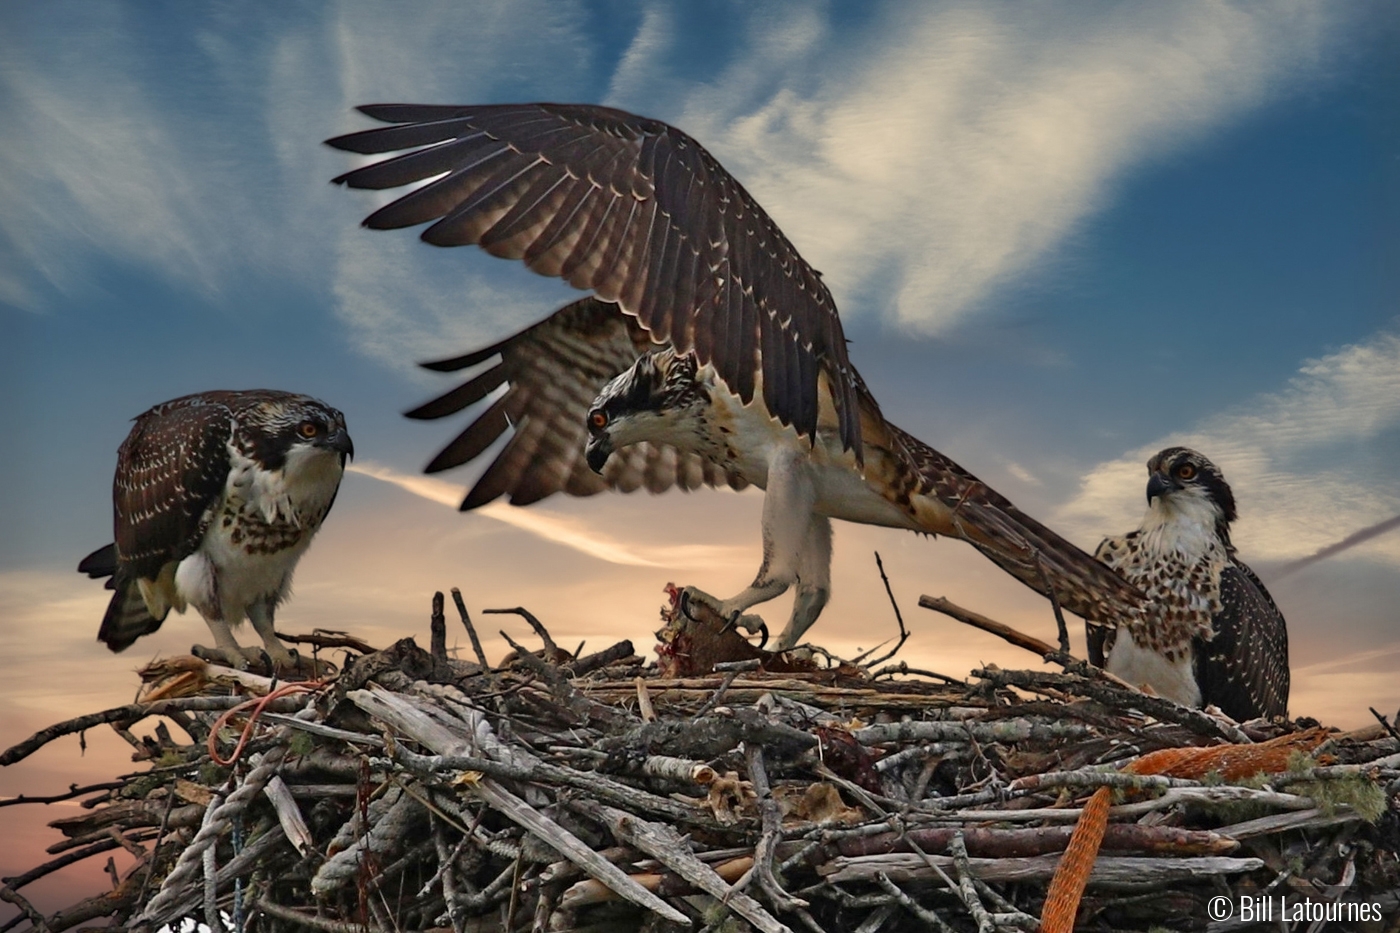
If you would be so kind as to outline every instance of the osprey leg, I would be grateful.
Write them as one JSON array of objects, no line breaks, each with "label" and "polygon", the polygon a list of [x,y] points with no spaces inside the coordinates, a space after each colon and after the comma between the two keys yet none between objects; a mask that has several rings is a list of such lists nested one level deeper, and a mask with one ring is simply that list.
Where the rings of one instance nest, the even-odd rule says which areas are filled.
[{"label": "osprey leg", "polygon": [[755,633],[763,623],[759,616],[743,614],[752,606],[773,599],[797,583],[798,592],[790,622],[774,646],[778,650],[789,649],[814,621],[826,603],[829,590],[831,535],[829,520],[813,514],[816,495],[815,483],[802,455],[787,448],[780,448],[774,452],[770,465],[762,518],[763,562],[753,583],[734,597],[720,601],[692,588],[688,590],[690,597],[709,601],[722,616]]},{"label": "osprey leg", "polygon": [[248,669],[250,659],[233,635],[229,622],[224,618],[211,618],[206,616],[205,620],[215,641],[215,648],[207,648],[197,645],[192,647],[191,653],[198,657],[208,660],[218,660],[233,668],[240,670]]},{"label": "osprey leg", "polygon": [[794,647],[808,628],[814,623],[829,600],[832,531],[829,518],[813,514],[810,520],[799,558],[797,589],[789,622],[774,644],[773,651],[783,651]]},{"label": "osprey leg", "polygon": [[252,603],[248,609],[248,618],[261,638],[267,652],[274,664],[279,667],[296,667],[296,659],[275,634],[273,621],[274,609],[271,599]]}]

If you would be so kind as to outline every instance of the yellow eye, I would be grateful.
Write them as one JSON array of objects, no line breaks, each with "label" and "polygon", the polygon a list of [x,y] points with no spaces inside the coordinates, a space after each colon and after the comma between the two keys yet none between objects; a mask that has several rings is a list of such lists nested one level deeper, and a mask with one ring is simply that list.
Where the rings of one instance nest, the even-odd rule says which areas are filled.
[{"label": "yellow eye", "polygon": [[607,425],[608,419],[607,415],[602,410],[596,410],[589,415],[589,421],[592,427],[600,429]]},{"label": "yellow eye", "polygon": [[316,437],[320,430],[319,426],[313,422],[307,421],[301,423],[298,427],[298,433],[303,437],[309,439]]},{"label": "yellow eye", "polygon": [[1176,473],[1179,478],[1183,480],[1191,480],[1196,474],[1196,468],[1192,465],[1188,463],[1182,465],[1177,468]]}]

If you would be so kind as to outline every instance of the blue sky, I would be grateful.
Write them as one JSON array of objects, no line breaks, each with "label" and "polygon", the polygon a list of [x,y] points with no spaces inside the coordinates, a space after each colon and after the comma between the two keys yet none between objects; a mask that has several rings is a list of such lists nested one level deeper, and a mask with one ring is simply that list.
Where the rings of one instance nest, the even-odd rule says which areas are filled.
[{"label": "blue sky", "polygon": [[[859,365],[888,415],[1087,548],[1140,519],[1147,456],[1167,443],[1190,442],[1221,464],[1242,505],[1236,544],[1263,576],[1400,509],[1400,130],[1400,19],[1387,4],[587,3],[527,1],[411,5],[19,3],[0,10],[0,386],[11,403],[0,408],[0,654],[9,709],[0,744],[65,713],[124,701],[136,666],[156,651],[180,651],[206,634],[196,619],[178,619],[122,657],[92,644],[105,597],[71,567],[110,536],[110,471],[130,418],[153,403],[195,390],[268,386],[312,393],[345,410],[363,467],[400,485],[352,474],[281,615],[287,628],[348,627],[386,641],[423,630],[430,591],[460,585],[473,606],[527,604],[569,638],[645,640],[668,578],[727,594],[745,584],[758,563],[758,495],[612,496],[462,517],[438,502],[456,490],[410,481],[457,425],[409,423],[397,414],[448,385],[412,364],[502,337],[571,298],[568,288],[469,249],[433,250],[411,236],[358,228],[378,196],[328,185],[352,159],[320,141],[368,125],[351,107],[381,101],[464,103],[551,99],[607,103],[675,123],[699,139],[747,186],[834,290]],[[1294,637],[1294,711],[1359,725],[1368,704],[1396,708],[1400,534],[1392,533],[1273,584]],[[937,593],[1046,633],[1045,607],[962,545],[843,525],[837,532],[836,597],[813,635],[837,648],[868,643],[889,621],[869,551],[880,547],[909,613],[919,592]],[[918,615],[911,659],[956,674],[981,660],[1026,664],[1010,647]],[[56,758],[24,779],[66,781],[70,760]],[[470,471],[438,478],[460,488]]]}]

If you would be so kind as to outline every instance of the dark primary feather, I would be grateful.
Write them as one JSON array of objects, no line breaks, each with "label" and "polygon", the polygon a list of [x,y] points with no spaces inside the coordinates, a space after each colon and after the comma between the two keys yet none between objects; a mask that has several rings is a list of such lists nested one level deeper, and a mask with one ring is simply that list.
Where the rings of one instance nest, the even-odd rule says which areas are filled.
[{"label": "dark primary feather", "polygon": [[1237,721],[1286,715],[1290,688],[1290,675],[1287,632],[1282,614],[1258,578],[1249,567],[1235,559],[1221,571],[1220,598],[1223,608],[1214,618],[1215,636],[1208,642],[1197,642],[1194,647],[1195,670],[1204,705],[1214,704]]},{"label": "dark primary feather", "polygon": [[666,124],[608,108],[583,105],[527,104],[468,107],[373,105],[359,108],[372,118],[399,125],[349,134],[327,141],[334,147],[365,154],[410,151],[335,178],[351,187],[383,189],[434,179],[372,214],[364,223],[375,228],[394,228],[435,221],[421,236],[436,245],[476,244],[497,256],[522,260],[532,269],[593,291],[637,317],[655,339],[698,354],[745,402],[752,401],[761,370],[765,403],[776,418],[813,437],[818,413],[818,373],[825,372],[832,386],[843,444],[860,455],[860,426],[855,383],[840,322],[827,287],[745,189],[694,139]]},{"label": "dark primary feather", "polygon": [[645,330],[615,304],[588,297],[561,308],[550,317],[498,343],[456,358],[424,365],[445,372],[480,365],[499,355],[499,362],[450,391],[407,413],[410,418],[436,419],[461,411],[503,386],[507,389],[432,460],[425,471],[435,472],[468,463],[483,453],[513,427],[509,441],[482,473],[462,503],[462,510],[473,509],[506,494],[516,506],[532,503],[557,492],[586,497],[613,487],[627,493],[644,487],[653,492],[725,483],[739,489],[745,484],[696,456],[656,444],[640,444],[614,452],[600,476],[589,469],[583,454],[587,434],[586,419],[591,404],[606,383],[654,346]]}]

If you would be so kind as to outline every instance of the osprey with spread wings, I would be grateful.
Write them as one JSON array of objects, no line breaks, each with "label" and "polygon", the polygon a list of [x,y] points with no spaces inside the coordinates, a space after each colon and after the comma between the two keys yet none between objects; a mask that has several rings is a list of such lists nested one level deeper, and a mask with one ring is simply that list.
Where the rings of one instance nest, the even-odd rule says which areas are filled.
[{"label": "osprey with spread wings", "polygon": [[689,591],[752,630],[759,620],[742,613],[797,586],[791,618],[775,647],[791,648],[819,615],[830,594],[831,517],[965,539],[1022,582],[1088,619],[1110,624],[1136,611],[1141,596],[1133,586],[1029,516],[945,456],[888,422],[849,359],[841,323],[828,288],[746,190],[694,139],[666,124],[602,106],[528,104],[473,106],[375,105],[359,109],[388,126],[337,137],[329,145],[361,154],[400,153],[335,179],[354,188],[386,189],[427,182],[370,215],[364,224],[381,230],[432,222],[421,238],[439,246],[472,244],[594,293],[501,343],[427,367],[448,372],[500,361],[409,416],[432,419],[457,412],[508,387],[426,467],[429,473],[467,463],[513,427],[514,433],[461,505],[468,510],[506,494],[520,506],[560,491],[579,496],[617,489],[755,485],[764,489],[762,564],[752,585],[725,601]]}]

